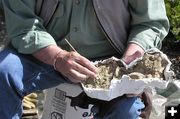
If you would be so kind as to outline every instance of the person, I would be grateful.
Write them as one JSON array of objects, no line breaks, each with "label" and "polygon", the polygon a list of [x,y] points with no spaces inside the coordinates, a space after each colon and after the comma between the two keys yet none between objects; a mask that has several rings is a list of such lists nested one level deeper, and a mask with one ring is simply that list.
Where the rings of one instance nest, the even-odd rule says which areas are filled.
[{"label": "person", "polygon": [[[91,61],[115,56],[122,58],[124,62],[128,64],[138,57],[142,56],[146,50],[154,47],[161,48],[161,42],[167,34],[169,29],[169,24],[165,9],[164,0],[82,0],[52,0],[48,3],[43,4],[42,9],[37,15],[36,10],[36,0],[0,0],[4,11],[7,34],[11,44],[0,53],[0,119],[19,119],[22,115],[22,98],[33,91],[47,89],[58,85],[62,83],[78,83],[90,77],[95,78],[97,74],[97,69]],[[143,100],[137,96],[129,97],[127,96],[122,99],[118,100],[114,106],[102,117],[99,116],[97,111],[93,119],[137,119],[142,114],[142,110],[146,110],[145,100]],[[73,51],[66,41],[66,38],[70,42],[77,52]],[[49,15],[52,10],[53,13],[48,21],[45,20]],[[50,7],[53,3],[58,3],[52,7]]]}]

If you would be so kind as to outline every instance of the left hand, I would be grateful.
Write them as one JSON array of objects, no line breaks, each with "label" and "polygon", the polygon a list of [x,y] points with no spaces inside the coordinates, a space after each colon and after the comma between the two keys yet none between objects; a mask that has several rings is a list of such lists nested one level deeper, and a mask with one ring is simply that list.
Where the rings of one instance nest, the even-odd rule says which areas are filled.
[{"label": "left hand", "polygon": [[[128,43],[128,46],[123,56],[122,60],[127,64],[129,64],[134,60],[142,56],[143,56],[144,52],[145,52],[142,47],[141,47],[138,45],[134,43],[130,43],[129,45]],[[144,110],[143,108],[141,115],[139,116],[146,119],[149,119],[152,108],[152,102],[150,97],[148,93],[146,92],[144,92],[138,95],[134,94],[127,94],[126,96],[128,97],[139,96],[142,100],[145,106]]]},{"label": "left hand", "polygon": [[122,60],[123,58],[123,61],[127,64],[129,64],[134,60],[140,57],[144,54],[145,51],[138,45],[134,43],[130,43],[129,45],[128,43],[128,46],[124,54]]},{"label": "left hand", "polygon": [[145,106],[145,107],[142,111],[140,117],[147,119],[149,119],[152,109],[152,101],[148,93],[147,92],[143,92],[140,96],[140,97],[142,100]]},{"label": "left hand", "polygon": [[132,97],[136,96],[140,98],[141,98],[142,102],[144,103],[145,107],[142,111],[140,115],[140,117],[142,117],[144,119],[149,119],[152,109],[152,100],[149,93],[146,91],[143,92],[139,94],[126,94],[126,97]]}]

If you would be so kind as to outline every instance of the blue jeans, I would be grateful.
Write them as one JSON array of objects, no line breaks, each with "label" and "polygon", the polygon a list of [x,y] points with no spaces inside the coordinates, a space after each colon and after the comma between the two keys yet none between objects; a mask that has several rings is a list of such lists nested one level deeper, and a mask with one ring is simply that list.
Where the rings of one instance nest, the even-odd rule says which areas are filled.
[{"label": "blue jeans", "polygon": [[98,117],[96,113],[100,110],[97,106],[92,107],[97,109],[93,109],[93,111],[92,111],[95,115],[94,114],[94,119],[138,119],[140,114],[141,114],[141,110],[145,107],[143,102],[142,102],[140,98],[136,97],[124,97],[121,99],[117,101],[119,102],[117,102],[109,109],[108,110],[104,115],[103,117]]},{"label": "blue jeans", "polygon": [[[17,53],[14,49],[10,48],[7,48],[0,52],[0,119],[20,119],[22,115],[22,100],[24,96],[35,91],[40,90],[47,89],[58,85],[62,83],[71,83],[68,79],[64,78],[61,74],[55,71],[52,66],[43,63],[38,61],[35,59],[30,55],[25,55]],[[106,117],[102,119],[135,119],[139,116],[140,112],[141,109],[144,108],[144,105],[138,98],[134,97],[132,98],[126,98],[124,99],[119,101],[106,116]],[[97,117],[95,117],[95,119],[100,119]]]}]

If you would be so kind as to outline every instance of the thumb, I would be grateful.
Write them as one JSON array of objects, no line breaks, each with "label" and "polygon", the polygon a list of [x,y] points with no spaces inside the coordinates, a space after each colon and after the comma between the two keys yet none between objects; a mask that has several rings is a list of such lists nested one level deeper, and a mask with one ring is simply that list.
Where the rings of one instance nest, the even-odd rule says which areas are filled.
[{"label": "thumb", "polygon": [[125,56],[123,57],[123,61],[127,64],[129,64],[134,60],[142,56],[141,52],[137,51],[131,55],[127,56]]}]

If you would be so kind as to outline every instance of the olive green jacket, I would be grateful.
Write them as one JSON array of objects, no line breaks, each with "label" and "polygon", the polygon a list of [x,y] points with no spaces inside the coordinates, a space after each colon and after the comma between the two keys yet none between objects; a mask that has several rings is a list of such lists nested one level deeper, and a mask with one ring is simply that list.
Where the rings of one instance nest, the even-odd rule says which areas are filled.
[{"label": "olive green jacket", "polygon": [[160,48],[161,46],[162,41],[167,34],[169,29],[169,22],[166,13],[164,2],[164,0],[93,0],[95,10],[97,14],[99,20],[107,35],[111,40],[114,45],[121,52],[123,52],[126,47],[127,40],[128,38],[128,42],[132,42],[137,44],[139,45],[145,50],[149,49],[153,47]]},{"label": "olive green jacket", "polygon": [[[94,9],[98,20],[104,33],[115,48],[122,54],[124,51],[128,43],[132,42],[137,44],[145,50],[155,47],[159,48],[161,47],[161,43],[164,38],[167,34],[169,29],[169,22],[166,13],[164,2],[164,0],[92,0]],[[11,19],[7,26],[7,30],[10,38],[12,42],[13,46],[19,50],[19,52],[26,53],[31,53],[51,44],[55,44],[56,43],[53,36],[52,36],[47,32],[45,26],[52,22],[50,18],[47,23],[46,18],[49,16],[54,17],[52,13],[56,12],[58,6],[57,3],[62,0],[44,0],[50,2],[41,8],[41,12],[40,10],[37,16],[37,13],[35,18],[30,14],[25,14],[15,3],[18,1],[22,1],[22,5],[25,9],[26,2],[30,1],[32,0],[23,1],[25,0],[2,0],[3,7],[4,5],[6,20],[7,18]],[[17,19],[21,20],[26,19],[27,26],[19,26],[12,29],[11,26],[15,24],[11,18],[15,18],[15,14]],[[31,49],[26,48],[26,43],[32,44]],[[34,39],[38,39],[38,43],[32,40],[32,36]],[[26,10],[29,10],[30,13],[32,12],[30,8],[26,7]],[[34,1],[30,7],[34,7],[35,2]],[[29,30],[34,31],[29,33]],[[36,33],[41,31],[41,34]],[[27,20],[25,17],[29,18]],[[23,35],[24,37],[19,37]],[[27,38],[29,40],[27,43]]]}]

